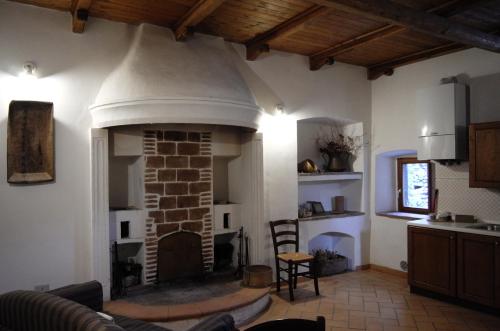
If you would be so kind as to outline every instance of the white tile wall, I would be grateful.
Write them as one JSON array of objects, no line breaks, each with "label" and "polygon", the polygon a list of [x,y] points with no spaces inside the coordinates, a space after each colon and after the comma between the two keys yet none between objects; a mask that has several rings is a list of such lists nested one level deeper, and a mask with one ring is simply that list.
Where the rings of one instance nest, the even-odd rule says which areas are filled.
[{"label": "white tile wall", "polygon": [[439,189],[438,212],[447,211],[462,214],[471,214],[483,220],[500,221],[500,189],[469,188],[469,182],[468,163],[464,161],[461,165],[445,166],[435,163],[435,168],[436,188]]}]

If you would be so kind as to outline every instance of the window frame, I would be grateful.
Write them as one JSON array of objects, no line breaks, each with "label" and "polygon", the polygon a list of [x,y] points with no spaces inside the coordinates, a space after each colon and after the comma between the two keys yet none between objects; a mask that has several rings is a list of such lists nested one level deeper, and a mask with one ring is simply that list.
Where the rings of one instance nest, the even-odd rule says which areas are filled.
[{"label": "window frame", "polygon": [[[397,184],[398,206],[398,211],[403,212],[419,214],[428,214],[432,212],[433,187],[432,168],[432,163],[427,160],[419,160],[415,157],[403,157],[401,158],[397,158]],[[428,163],[428,191],[428,206],[426,209],[418,208],[405,207],[403,203],[403,164],[413,164],[416,163]]]}]

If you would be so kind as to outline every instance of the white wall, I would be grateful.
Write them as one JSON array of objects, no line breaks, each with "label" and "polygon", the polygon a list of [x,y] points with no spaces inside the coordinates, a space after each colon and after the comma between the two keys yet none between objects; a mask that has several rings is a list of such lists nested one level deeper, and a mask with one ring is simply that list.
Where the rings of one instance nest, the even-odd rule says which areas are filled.
[{"label": "white wall", "polygon": [[[260,129],[263,134],[264,144],[265,216],[265,239],[266,259],[260,262],[273,265],[272,248],[268,221],[287,218],[296,218],[298,206],[297,159],[297,120],[313,118],[325,118],[358,122],[362,122],[368,137],[370,136],[370,108],[371,102],[370,83],[366,78],[366,70],[360,67],[339,63],[314,72],[309,70],[307,57],[272,51],[256,61],[246,63],[254,76],[252,80],[260,80],[261,88],[269,89],[256,95],[257,101],[270,108],[269,99],[277,100],[284,105],[284,114],[264,116]],[[245,58],[245,48],[240,45],[233,45],[241,58]],[[364,251],[368,251],[369,236],[365,236],[362,245]],[[368,163],[365,161],[365,180],[368,181]],[[362,210],[368,210],[368,199],[364,198],[362,203],[366,203]],[[368,182],[365,182],[365,192],[368,197]],[[265,102],[261,102],[260,97],[263,93]],[[265,109],[272,114],[274,109]],[[368,149],[363,152],[370,153]],[[370,221],[366,218],[366,224]]]},{"label": "white wall", "polygon": [[[0,182],[1,229],[0,234],[0,292],[21,288],[30,289],[39,284],[49,284],[51,288],[75,282],[88,280],[90,276],[90,147],[89,130],[92,122],[87,107],[92,104],[103,80],[126,53],[135,27],[91,18],[83,34],[71,33],[71,14],[5,1],[0,1],[0,110]],[[370,127],[370,84],[366,79],[365,69],[339,63],[316,72],[309,71],[307,57],[274,52],[248,65],[260,82],[284,103],[287,115],[281,117],[266,116],[261,130],[264,135],[265,192],[266,220],[297,216],[297,202],[298,198],[296,174],[297,153],[296,144],[296,123],[298,119],[317,117],[341,118],[364,123],[365,127]],[[54,102],[56,162],[56,181],[51,184],[23,186],[13,186],[6,183],[6,126],[8,103],[14,99],[46,100]],[[31,92],[17,77],[24,61],[36,61],[42,78],[33,83]],[[239,55],[244,58],[244,48],[240,45],[234,45]],[[266,224],[265,233],[269,232]]]},{"label": "white wall", "polygon": [[[471,122],[500,120],[500,112],[498,111],[500,78],[500,54],[472,49],[398,68],[392,77],[382,77],[372,83],[372,159],[371,174],[378,174],[375,164],[376,155],[397,150],[417,150],[417,129],[415,123],[415,96],[418,89],[438,84],[442,77],[459,76],[460,80],[471,85]],[[436,177],[437,186],[440,190],[440,208],[448,208],[452,211],[475,213],[479,216],[487,217],[495,212],[492,206],[500,206],[500,192],[487,189],[468,189],[468,173],[463,171],[467,164],[458,167],[446,168],[438,166]],[[375,216],[375,208],[371,208],[372,225],[371,232],[371,263],[398,269],[401,260],[407,260],[406,221]],[[380,202],[382,192],[375,185],[375,176],[372,176],[371,195],[372,207],[377,199]],[[481,214],[481,210],[488,210],[488,212]],[[497,217],[500,222],[500,211]],[[455,199],[458,203],[452,203]]]},{"label": "white wall", "polygon": [[[30,289],[39,284],[49,284],[51,288],[77,281],[87,280],[90,276],[90,143],[89,135],[90,117],[86,107],[92,102],[102,80],[116,61],[120,60],[127,40],[128,28],[125,24],[112,24],[99,20],[91,20],[86,33],[79,35],[71,33],[71,14],[37,8],[0,0],[0,213],[0,292],[22,288]],[[54,104],[55,132],[55,182],[38,185],[9,185],[6,180],[6,147],[8,107],[10,100],[51,100]],[[41,79],[31,83],[24,82],[16,77],[24,62],[30,60],[38,63]]]}]

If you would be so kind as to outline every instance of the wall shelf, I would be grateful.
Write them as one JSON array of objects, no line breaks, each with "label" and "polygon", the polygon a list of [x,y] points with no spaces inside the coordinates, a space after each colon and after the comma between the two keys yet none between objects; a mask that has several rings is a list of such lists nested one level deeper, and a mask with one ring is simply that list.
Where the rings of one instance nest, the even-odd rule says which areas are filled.
[{"label": "wall shelf", "polygon": [[363,176],[363,172],[338,172],[334,173],[328,173],[312,174],[308,174],[298,173],[298,182],[301,183],[324,182],[332,182],[346,180],[361,180]]},{"label": "wall shelf", "polygon": [[[145,238],[126,238],[122,239],[118,239],[116,240],[117,244],[130,244],[132,243],[143,244],[145,240],[143,239]],[[114,240],[110,242],[114,243]]]},{"label": "wall shelf", "polygon": [[213,232],[215,237],[215,235],[217,235],[233,233],[236,233],[240,230],[236,228],[230,228],[228,229],[215,229]]},{"label": "wall shelf", "polygon": [[337,214],[327,213],[323,215],[314,215],[310,217],[300,218],[299,217],[299,221],[312,221],[319,220],[332,219],[330,220],[336,219],[352,217],[365,215],[365,213],[364,212],[350,211],[346,211],[346,212],[341,214]]}]

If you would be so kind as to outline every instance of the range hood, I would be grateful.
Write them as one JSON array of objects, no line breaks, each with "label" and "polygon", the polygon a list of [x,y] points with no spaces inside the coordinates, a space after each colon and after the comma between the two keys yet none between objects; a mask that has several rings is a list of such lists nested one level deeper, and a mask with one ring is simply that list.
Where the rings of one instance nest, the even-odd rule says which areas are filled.
[{"label": "range hood", "polygon": [[240,72],[236,61],[242,61],[236,54],[229,51],[222,38],[200,35],[185,42],[176,42],[171,30],[143,23],[137,29],[130,47],[126,56],[103,82],[94,104],[90,108],[94,127],[107,127],[120,125],[162,123],[213,124],[237,126],[257,130],[261,110],[257,105],[253,95]]},{"label": "range hood", "polygon": [[419,131],[418,160],[436,160],[441,162],[452,161],[460,161],[467,160],[467,121],[467,86],[456,83],[449,83],[433,87],[424,89],[417,91],[416,109],[417,113],[417,120]]}]

